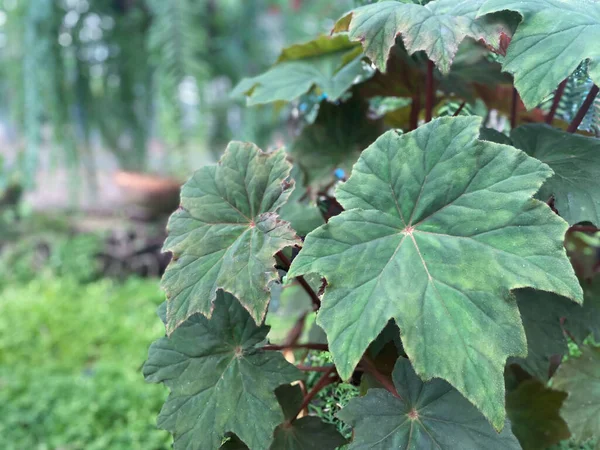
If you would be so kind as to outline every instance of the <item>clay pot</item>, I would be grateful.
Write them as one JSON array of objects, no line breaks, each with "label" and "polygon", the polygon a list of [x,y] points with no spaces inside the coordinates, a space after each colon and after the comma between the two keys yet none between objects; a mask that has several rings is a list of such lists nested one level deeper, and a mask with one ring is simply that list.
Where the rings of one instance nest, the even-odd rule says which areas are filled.
[{"label": "clay pot", "polygon": [[171,213],[178,208],[181,183],[174,179],[153,175],[141,173],[120,171],[115,174],[114,179],[121,192],[123,201],[127,209],[129,215],[140,218],[149,219],[154,219]]}]

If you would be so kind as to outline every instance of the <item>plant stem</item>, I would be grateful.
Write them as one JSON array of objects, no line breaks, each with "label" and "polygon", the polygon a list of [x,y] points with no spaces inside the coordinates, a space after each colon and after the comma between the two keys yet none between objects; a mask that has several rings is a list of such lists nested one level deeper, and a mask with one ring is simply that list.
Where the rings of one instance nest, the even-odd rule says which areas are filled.
[{"label": "plant stem", "polygon": [[511,115],[510,119],[511,129],[512,129],[516,128],[517,124],[517,107],[519,98],[517,90],[513,87],[512,99],[511,110]]},{"label": "plant stem", "polygon": [[466,101],[463,101],[459,107],[453,115],[453,117],[457,117],[461,113],[464,108],[466,104]]},{"label": "plant stem", "polygon": [[563,94],[565,89],[568,78],[560,83],[554,95],[553,102],[550,110],[546,118],[546,124],[551,125],[553,121],[558,107]]},{"label": "plant stem", "polygon": [[568,231],[571,232],[579,232],[594,233],[600,231],[597,227],[593,226],[579,225],[574,225],[570,227]]},{"label": "plant stem", "polygon": [[434,63],[429,59],[427,64],[426,87],[426,94],[425,117],[425,123],[430,122],[432,118],[434,97]]},{"label": "plant stem", "polygon": [[302,403],[298,411],[294,416],[290,423],[294,421],[298,416],[308,405],[317,394],[325,387],[339,379],[336,373],[332,378],[331,374],[335,372],[335,365],[329,368],[317,382],[310,391],[304,398]]},{"label": "plant stem", "polygon": [[[321,302],[318,296],[312,288],[304,278],[303,276],[299,276],[295,278],[298,282],[304,289],[310,297],[313,304],[314,309],[317,310],[321,307]],[[291,264],[288,258],[284,255],[282,251],[278,251],[276,255],[281,261],[285,267],[284,268],[288,271]]]},{"label": "plant stem", "polygon": [[376,367],[370,358],[365,354],[362,359],[360,363],[366,372],[370,373],[373,377],[393,395],[402,401],[402,397],[398,393],[392,381],[380,372]]},{"label": "plant stem", "polygon": [[577,114],[569,126],[566,132],[572,133],[576,132],[579,126],[587,113],[589,109],[592,105],[600,89],[596,84],[591,89],[582,105],[579,110]]},{"label": "plant stem", "polygon": [[328,344],[308,343],[306,344],[280,345],[266,345],[261,348],[264,350],[273,351],[277,351],[289,349],[306,349],[313,350],[328,351]]},{"label": "plant stem", "polygon": [[421,97],[418,88],[415,95],[413,95],[412,100],[410,115],[409,124],[409,131],[415,130],[418,126],[419,115],[421,108]]}]

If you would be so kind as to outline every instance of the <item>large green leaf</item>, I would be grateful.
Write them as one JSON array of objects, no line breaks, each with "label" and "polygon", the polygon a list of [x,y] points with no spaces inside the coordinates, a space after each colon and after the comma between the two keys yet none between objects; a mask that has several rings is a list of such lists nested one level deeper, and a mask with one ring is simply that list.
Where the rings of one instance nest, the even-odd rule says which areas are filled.
[{"label": "large green leaf", "polygon": [[350,450],[367,449],[411,449],[467,450],[494,449],[503,450],[520,449],[518,442],[507,425],[499,435],[478,411],[445,381],[437,379],[424,383],[418,377],[407,359],[401,357],[396,363],[393,374],[393,380],[401,399],[382,389],[370,389],[365,397],[353,399],[338,415],[344,422],[354,426],[354,439],[350,446]]},{"label": "large green leaf", "polygon": [[574,338],[578,343],[582,343],[590,334],[596,342],[600,342],[600,276],[596,276],[591,282],[586,282],[582,283],[584,291],[584,302],[583,307],[568,307],[568,310],[564,316],[565,320],[564,325],[569,332],[570,336]]},{"label": "large green leaf", "polygon": [[532,379],[521,383],[518,388],[508,394],[506,400],[507,413],[511,423],[512,430],[524,450],[545,450],[549,447],[571,436],[566,423],[559,415],[559,411],[566,397],[566,394],[548,388],[538,380]]},{"label": "large green leaf", "polygon": [[263,104],[278,101],[292,101],[316,86],[323,93],[332,101],[339,99],[349,88],[359,80],[368,75],[363,66],[361,50],[345,36],[327,37],[323,36],[307,43],[296,45],[284,50],[277,64],[266,72],[255,77],[243,79],[231,94],[234,96],[247,95],[249,105]]},{"label": "large green leaf", "polygon": [[536,158],[549,165],[555,173],[540,189],[538,196],[541,200],[546,201],[552,196],[555,200],[555,207],[563,218],[571,225],[582,222],[590,222],[600,227],[600,139],[573,134],[542,124],[532,124],[519,127],[511,132],[511,137],[514,145]]},{"label": "large green leaf", "polygon": [[350,13],[351,17],[346,16],[338,22],[334,31],[348,31],[350,39],[362,42],[365,53],[382,72],[386,71],[388,57],[397,35],[401,34],[405,47],[410,54],[422,49],[436,65],[442,73],[448,73],[454,57],[461,42],[467,37],[483,41],[492,48],[499,49],[501,33],[510,34],[509,27],[495,17],[476,18],[477,11],[485,0],[435,0],[424,6],[415,4],[395,1],[386,1],[357,8]]},{"label": "large green leaf", "polygon": [[582,442],[589,439],[598,438],[596,449],[600,449],[600,348],[584,347],[580,357],[570,359],[559,368],[554,378],[553,388],[563,390],[569,394],[561,410],[561,414],[565,419],[573,435],[577,442]]},{"label": "large green leaf", "polygon": [[303,248],[292,264],[288,277],[315,272],[326,277],[328,283],[317,321],[327,333],[330,349],[341,377],[348,379],[367,347],[393,317],[401,329],[405,349],[419,375],[425,379],[439,377],[447,380],[484,412],[498,429],[504,424],[504,385],[502,373],[506,358],[511,355],[522,356],[526,354],[526,341],[516,302],[508,296],[511,289],[528,286],[555,292],[580,302],[583,294],[561,243],[568,225],[545,204],[530,198],[552,173],[548,166],[509,146],[477,140],[482,120],[474,116],[437,119],[404,136],[390,130],[363,152],[348,181],[337,188],[337,198],[346,211],[308,235]]},{"label": "large green leaf", "polygon": [[536,107],[566,78],[573,73],[579,64],[586,59],[590,59],[589,74],[596,84],[600,83],[600,8],[600,2],[591,0],[486,0],[477,14],[482,15],[507,10],[516,11],[522,15],[523,19],[512,38],[503,65],[504,69],[514,75],[516,86],[524,103],[528,109]]},{"label": "large green leaf", "polygon": [[218,165],[202,167],[182,188],[180,208],[170,217],[164,249],[173,253],[173,258],[164,275],[162,284],[168,296],[167,317],[167,329],[170,333],[190,316],[198,312],[210,317],[217,290],[222,289],[238,297],[257,323],[262,322],[269,300],[269,285],[278,279],[273,255],[282,248],[301,242],[287,223],[279,220],[276,212],[289,197],[293,184],[287,181],[291,168],[283,150],[268,154],[249,143],[231,142]]},{"label": "large green leaf", "polygon": [[211,320],[199,314],[191,317],[169,336],[156,341],[150,348],[148,360],[143,369],[146,380],[154,383],[163,382],[171,391],[158,419],[158,426],[173,433],[175,441],[175,449],[218,448],[227,432],[233,432],[252,449],[269,449],[274,429],[283,421],[284,417],[273,391],[279,386],[300,378],[301,374],[295,367],[287,362],[280,353],[260,351],[258,344],[265,340],[269,327],[256,325],[248,313],[232,295],[219,291]]}]

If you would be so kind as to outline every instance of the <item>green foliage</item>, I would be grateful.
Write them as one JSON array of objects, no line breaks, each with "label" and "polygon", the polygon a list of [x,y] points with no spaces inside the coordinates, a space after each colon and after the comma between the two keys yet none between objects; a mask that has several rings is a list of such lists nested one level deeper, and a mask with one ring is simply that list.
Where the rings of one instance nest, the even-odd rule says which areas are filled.
[{"label": "green foliage", "polygon": [[163,284],[169,298],[167,310],[167,326],[169,333],[197,311],[210,316],[217,289],[223,289],[242,298],[254,299],[249,303],[242,302],[257,323],[263,320],[267,308],[269,287],[277,278],[273,255],[283,248],[294,245],[299,240],[288,224],[279,220],[276,213],[289,196],[293,185],[287,181],[291,168],[282,151],[267,154],[251,144],[231,143],[217,166],[209,166],[198,171],[183,187],[181,207],[171,218],[168,225],[169,235],[163,250],[173,252],[174,257],[165,274]]},{"label": "green foliage", "polygon": [[113,449],[166,450],[169,446],[169,435],[155,429],[154,412],[166,398],[165,390],[140,383],[140,368],[145,358],[148,343],[161,334],[161,325],[153,321],[153,310],[162,300],[156,281],[131,279],[121,286],[108,280],[84,285],[68,278],[41,277],[26,284],[5,286],[0,293],[0,447],[9,450],[36,448],[80,450],[109,448]]},{"label": "green foliage", "polygon": [[253,144],[232,142],[218,165],[200,169],[182,190],[182,208],[172,216],[165,246],[175,257],[163,280],[169,305],[161,312],[169,335],[153,345],[145,371],[148,380],[167,384],[172,393],[159,416],[159,425],[174,433],[176,449],[274,449],[335,448],[346,436],[349,448],[538,449],[598,441],[596,351],[584,347],[579,358],[564,354],[599,337],[598,240],[587,234],[599,226],[597,138],[574,133],[593,110],[595,89],[589,86],[568,127],[562,121],[571,98],[548,95],[586,58],[590,80],[597,81],[595,2],[536,0],[513,2],[445,0],[423,1],[372,1],[345,14],[334,27],[332,35],[286,48],[270,71],[240,82],[233,95],[246,94],[249,104],[289,105],[293,131],[288,153],[281,149],[263,153]]},{"label": "green foliage", "polygon": [[483,15],[506,10],[518,12],[523,18],[514,35],[503,63],[503,69],[514,75],[515,83],[523,101],[528,108],[532,108],[539,104],[547,96],[565,79],[572,74],[581,62],[586,59],[590,60],[590,76],[595,83],[600,83],[600,49],[595,43],[600,37],[600,5],[595,1],[562,0],[521,0],[517,1],[497,0],[486,0],[477,14]]},{"label": "green foliage", "polygon": [[[425,383],[417,376],[408,360],[401,358],[397,361],[392,377],[399,394],[395,396],[383,389],[371,389],[365,397],[352,400],[347,407],[339,413],[340,418],[354,427],[356,435],[349,449],[431,448],[446,449],[454,449],[459,441],[462,449],[519,449],[519,444],[507,426],[499,435],[471,404],[447,383],[441,380],[435,380]],[[454,408],[460,411],[460,415],[456,414]]]},{"label": "green foliage", "polygon": [[[598,433],[600,429],[600,348],[588,347],[583,349],[581,357],[569,359],[564,365],[560,367],[554,380],[553,387],[568,392],[568,397],[565,401],[561,412],[577,442],[581,443],[594,438],[599,438]],[[600,448],[600,441],[597,442],[596,449]]]},{"label": "green foliage", "polygon": [[[507,290],[528,285],[581,300],[581,291],[560,243],[567,226],[546,206],[529,198],[550,174],[548,167],[509,147],[477,140],[480,121],[475,118],[439,119],[401,137],[390,130],[363,152],[348,181],[337,190],[337,197],[346,211],[310,234],[288,273],[290,277],[316,272],[325,276],[330,284],[326,290],[318,321],[328,335],[328,341],[341,377],[347,380],[367,348],[392,317],[403,331],[403,344],[417,371],[424,379],[439,377],[446,379],[477,406],[500,430],[504,421],[502,369],[507,356],[525,354],[525,342],[516,303],[506,301]],[[440,353],[427,354],[428,346],[434,346]],[[565,275],[563,279],[549,278],[549,273]],[[368,265],[351,263],[368,260]]]}]

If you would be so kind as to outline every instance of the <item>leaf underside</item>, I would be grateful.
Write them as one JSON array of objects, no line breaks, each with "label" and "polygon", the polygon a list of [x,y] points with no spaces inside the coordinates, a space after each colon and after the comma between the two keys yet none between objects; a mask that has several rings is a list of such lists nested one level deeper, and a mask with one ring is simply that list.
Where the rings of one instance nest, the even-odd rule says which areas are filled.
[{"label": "leaf underside", "polygon": [[299,379],[301,374],[294,366],[288,363],[280,353],[262,351],[257,346],[267,335],[268,327],[257,326],[247,312],[233,296],[219,291],[216,304],[211,320],[199,314],[191,317],[168,337],[161,338],[151,346],[148,359],[143,370],[147,381],[156,383],[163,382],[171,391],[158,419],[158,426],[169,431],[174,435],[174,448],[190,450],[219,447],[227,432],[233,432],[252,449],[269,449],[275,428],[283,421],[284,417],[273,391],[279,386]]},{"label": "leaf underside", "polygon": [[402,399],[398,399],[386,390],[372,388],[364,397],[351,400],[347,406],[338,413],[339,418],[354,427],[354,439],[350,446],[350,450],[375,449],[385,450],[392,449],[427,449],[454,450],[458,448],[465,450],[494,449],[503,450],[520,449],[518,442],[507,425],[499,435],[478,411],[445,381],[438,379],[423,383],[417,375],[407,359],[401,357],[396,363],[393,374],[394,383]]},{"label": "leaf underside", "polygon": [[476,18],[477,12],[485,0],[435,0],[423,6],[408,2],[386,1],[357,8],[338,22],[333,31],[347,31],[351,40],[362,42],[365,53],[382,73],[387,70],[387,61],[397,35],[401,35],[407,51],[411,54],[422,49],[442,73],[448,73],[454,57],[462,41],[467,37],[483,41],[491,48],[498,49],[500,45],[500,35],[510,33],[507,25],[496,17]]},{"label": "leaf underside", "polygon": [[173,258],[164,275],[162,285],[167,295],[167,330],[169,334],[195,312],[210,317],[217,290],[222,289],[235,295],[258,324],[262,322],[268,305],[270,284],[278,280],[274,256],[277,251],[301,242],[287,222],[279,220],[277,212],[290,195],[293,185],[287,181],[291,168],[282,149],[268,155],[250,143],[233,142],[228,147],[218,165],[202,167],[182,188],[180,209],[171,216],[168,226],[168,236],[162,250],[173,252]]},{"label": "leaf underside", "polygon": [[486,0],[479,11],[480,17],[490,13],[508,10],[520,13],[523,19],[513,36],[503,63],[503,69],[514,75],[515,85],[526,107],[532,109],[538,105],[566,78],[571,75],[583,60],[589,59],[589,75],[596,84],[600,84],[600,6],[598,1],[579,0]]},{"label": "leaf underside", "polygon": [[529,286],[556,293],[581,302],[582,292],[561,242],[568,226],[547,205],[531,198],[552,172],[548,166],[511,147],[477,140],[481,120],[475,117],[439,118],[402,137],[393,131],[388,132],[362,153],[348,181],[337,188],[337,198],[346,210],[307,236],[302,250],[293,262],[288,278],[315,272],[324,276],[328,283],[317,320],[328,336],[329,347],[341,377],[349,378],[367,347],[393,317],[401,331],[405,349],[419,375],[426,380],[437,377],[447,380],[481,410],[497,429],[501,429],[505,418],[503,368],[507,357],[526,355],[525,335],[515,300],[508,294],[511,289]]}]

